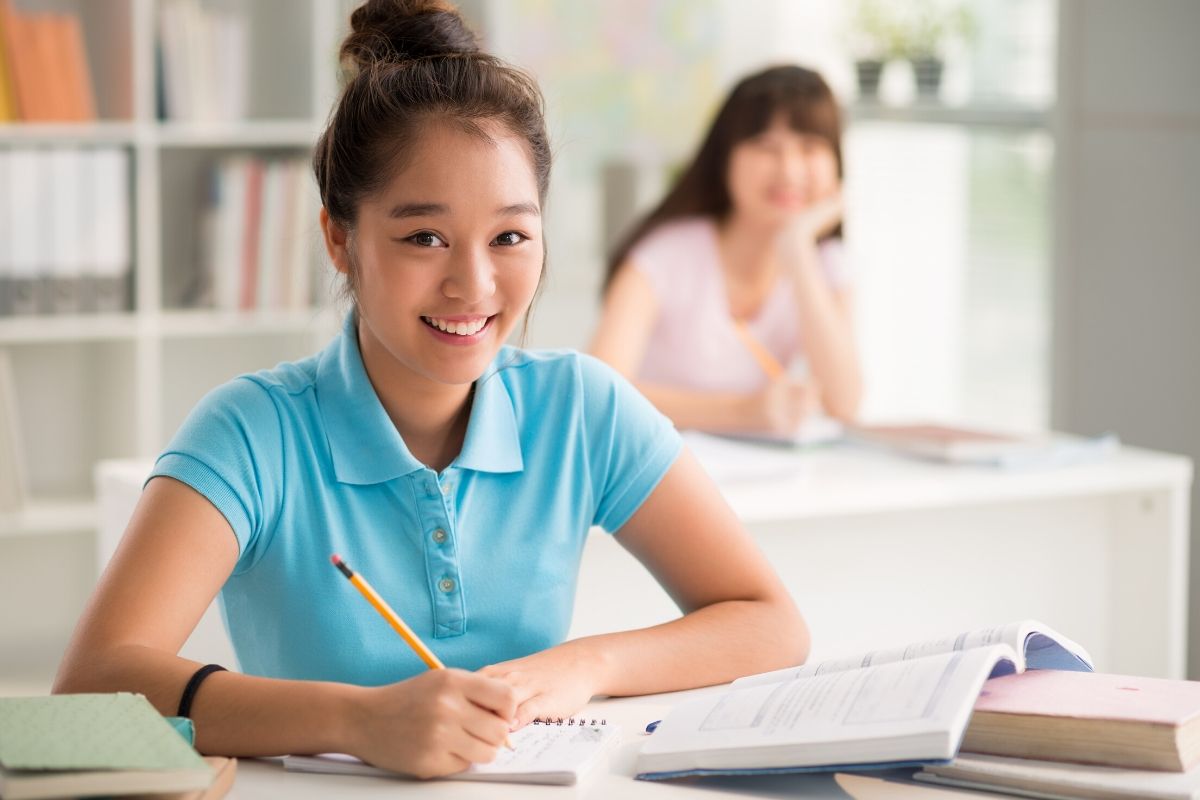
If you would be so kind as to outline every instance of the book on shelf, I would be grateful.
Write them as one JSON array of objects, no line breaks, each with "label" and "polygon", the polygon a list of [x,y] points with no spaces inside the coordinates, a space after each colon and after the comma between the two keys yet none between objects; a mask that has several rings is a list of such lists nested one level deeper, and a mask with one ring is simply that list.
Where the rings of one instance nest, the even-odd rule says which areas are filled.
[{"label": "book on shelf", "polygon": [[962,745],[963,752],[1133,768],[1182,772],[1200,764],[1200,682],[1096,673],[1074,673],[1047,671],[1008,676],[989,681],[978,701]]},{"label": "book on shelf", "polygon": [[206,763],[141,694],[116,693],[0,698],[0,797],[10,800],[72,796],[118,795],[207,790],[228,767],[228,758]]},{"label": "book on shelf", "polygon": [[1035,434],[1019,434],[983,428],[932,423],[847,426],[847,436],[855,441],[917,458],[951,464],[985,466],[1015,469],[1061,466],[1095,459],[1115,450],[1119,443],[1117,437],[1111,434],[1095,437],[1078,437],[1055,433]]},{"label": "book on shelf", "polygon": [[207,290],[201,293],[202,300],[198,302],[225,311],[277,310],[302,310],[312,306],[313,275],[312,249],[307,234],[317,209],[307,177],[307,164],[299,158],[265,159],[242,155],[222,159],[214,166],[210,178],[209,204],[203,215],[201,257]]},{"label": "book on shelf", "polygon": [[[618,738],[618,729],[604,720],[572,718],[550,722],[536,722],[510,734],[513,749],[501,749],[492,763],[473,764],[463,772],[448,776],[447,780],[565,785],[575,784],[600,761],[607,750]],[[323,754],[312,756],[291,755],[284,758],[285,769],[292,771],[362,775],[397,778],[398,773],[366,764],[356,758],[343,754]]]},{"label": "book on shelf", "polygon": [[955,756],[975,703],[988,677],[1037,669],[1091,670],[1091,658],[1082,647],[1043,624],[1029,620],[743,678],[721,693],[688,701],[672,709],[639,753],[635,769],[639,779],[666,779],[692,775],[806,772],[897,767],[947,762]]},{"label": "book on shelf", "polygon": [[913,776],[917,781],[946,786],[1010,794],[1022,797],[1057,800],[1200,800],[1200,767],[1183,773],[1130,769],[971,754],[962,754],[947,765],[928,765]]},{"label": "book on shelf", "polygon": [[162,87],[161,112],[164,118],[174,121],[223,122],[240,120],[246,116],[248,75],[248,24],[242,12],[204,7],[196,0],[165,0],[159,8],[158,51],[158,84]]},{"label": "book on shelf", "polygon": [[11,13],[11,9],[4,1],[0,0],[0,123],[11,122],[19,119],[19,111],[8,31],[8,26]]},{"label": "book on shelf", "polygon": [[18,10],[11,0],[0,0],[0,35],[3,39],[0,55],[5,60],[0,76],[7,76],[6,85],[0,92],[10,103],[0,100],[0,112],[6,113],[1,119],[42,122],[49,121],[88,121],[96,118],[95,99],[81,20],[74,14],[51,12],[31,13]]}]

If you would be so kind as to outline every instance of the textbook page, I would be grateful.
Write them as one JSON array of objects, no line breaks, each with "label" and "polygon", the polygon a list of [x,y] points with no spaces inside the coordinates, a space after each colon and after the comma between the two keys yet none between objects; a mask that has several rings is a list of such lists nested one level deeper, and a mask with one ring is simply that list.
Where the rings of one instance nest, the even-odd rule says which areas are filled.
[{"label": "textbook page", "polygon": [[1004,625],[985,628],[903,646],[874,650],[863,654],[827,660],[739,678],[732,683],[736,687],[764,684],[906,660],[932,655],[1002,644],[1009,646],[1018,655],[1013,670],[1002,664],[992,678],[1013,671],[1020,672],[1027,668],[1092,671],[1091,657],[1084,648],[1046,625],[1035,620],[1024,620]]},{"label": "textbook page", "polygon": [[[473,764],[466,771],[448,776],[448,780],[485,781],[568,785],[576,783],[586,770],[592,767],[609,745],[618,738],[618,726],[603,724],[558,725],[554,724],[531,724],[511,734],[512,750],[501,748],[493,762],[485,764]],[[401,776],[393,771],[369,765],[352,756],[344,754],[325,754],[317,756],[288,756],[283,759],[285,768],[291,771],[367,775],[396,778]]]},{"label": "textbook page", "polygon": [[687,772],[806,768],[942,761],[952,759],[981,688],[997,661],[1012,661],[1017,655],[1003,644],[814,676],[808,679],[732,688],[722,695],[699,698],[676,707],[659,726],[638,756],[637,773],[651,777],[670,777]]}]

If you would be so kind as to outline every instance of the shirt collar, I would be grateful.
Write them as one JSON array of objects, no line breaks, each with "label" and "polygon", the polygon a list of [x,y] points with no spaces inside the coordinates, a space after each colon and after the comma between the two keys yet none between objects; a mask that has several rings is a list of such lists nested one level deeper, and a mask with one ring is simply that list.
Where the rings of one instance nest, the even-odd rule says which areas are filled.
[{"label": "shirt collar", "polygon": [[[335,476],[339,482],[354,484],[382,483],[426,468],[409,450],[382,405],[365,371],[357,341],[356,314],[347,314],[342,333],[320,354],[316,379],[316,397],[329,445]],[[506,357],[507,348],[502,348],[500,355],[476,383],[472,408],[463,449],[451,466],[487,472],[520,472],[523,466],[515,414],[507,387],[497,374],[497,361]]]}]

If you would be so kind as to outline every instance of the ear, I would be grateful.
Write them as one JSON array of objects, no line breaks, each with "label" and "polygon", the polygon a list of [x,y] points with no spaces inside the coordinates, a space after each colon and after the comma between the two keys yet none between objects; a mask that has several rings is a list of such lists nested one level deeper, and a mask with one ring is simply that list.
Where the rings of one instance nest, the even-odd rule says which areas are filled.
[{"label": "ear", "polygon": [[321,207],[319,218],[327,252],[337,271],[343,274],[349,274],[351,261],[348,251],[348,232],[330,217],[325,207]]}]

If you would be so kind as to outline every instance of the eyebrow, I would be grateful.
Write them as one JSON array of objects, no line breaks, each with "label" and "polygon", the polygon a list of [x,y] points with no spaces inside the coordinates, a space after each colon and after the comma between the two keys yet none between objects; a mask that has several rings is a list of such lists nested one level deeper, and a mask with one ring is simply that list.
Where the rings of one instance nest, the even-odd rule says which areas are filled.
[{"label": "eyebrow", "polygon": [[[394,206],[388,216],[392,219],[401,219],[415,217],[439,216],[448,214],[450,210],[448,205],[437,203],[411,203]],[[536,204],[528,202],[505,206],[497,210],[497,216],[525,215],[540,216],[540,210]]]}]

